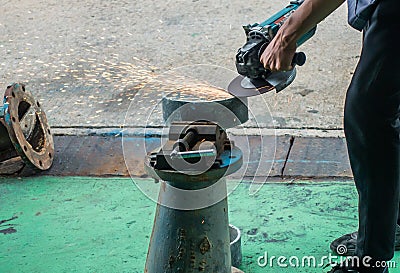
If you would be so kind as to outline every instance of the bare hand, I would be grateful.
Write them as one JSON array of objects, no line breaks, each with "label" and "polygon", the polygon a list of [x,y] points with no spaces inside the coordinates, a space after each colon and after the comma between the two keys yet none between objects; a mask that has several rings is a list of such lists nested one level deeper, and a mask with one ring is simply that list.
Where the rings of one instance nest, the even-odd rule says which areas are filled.
[{"label": "bare hand", "polygon": [[294,55],[296,51],[296,44],[290,44],[284,41],[281,34],[278,30],[277,34],[271,42],[266,48],[260,58],[260,62],[264,65],[265,68],[273,72],[280,71],[287,71],[293,69],[292,62]]}]

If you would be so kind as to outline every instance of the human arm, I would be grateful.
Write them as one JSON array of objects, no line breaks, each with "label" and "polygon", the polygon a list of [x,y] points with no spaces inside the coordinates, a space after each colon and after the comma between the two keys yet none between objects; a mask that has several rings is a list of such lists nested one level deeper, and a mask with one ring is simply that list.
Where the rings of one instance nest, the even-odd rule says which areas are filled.
[{"label": "human arm", "polygon": [[345,0],[305,0],[303,4],[288,18],[278,31],[274,38],[266,48],[261,56],[260,60],[266,69],[273,71],[283,71],[292,69],[291,63],[296,49],[296,43],[299,38],[325,18],[340,6]]}]

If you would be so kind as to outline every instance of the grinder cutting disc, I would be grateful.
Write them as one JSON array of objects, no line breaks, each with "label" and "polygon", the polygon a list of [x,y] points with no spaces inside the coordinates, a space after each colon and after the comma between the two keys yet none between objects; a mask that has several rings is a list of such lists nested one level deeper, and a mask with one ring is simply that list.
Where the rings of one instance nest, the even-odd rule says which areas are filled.
[{"label": "grinder cutting disc", "polygon": [[270,91],[276,88],[269,83],[262,79],[252,80],[246,77],[239,75],[229,84],[228,89],[227,89],[229,93],[237,97],[247,97],[259,95]]},{"label": "grinder cutting disc", "polygon": [[296,67],[289,71],[277,72],[272,73],[265,79],[252,79],[240,75],[231,81],[227,89],[229,93],[237,97],[247,97],[259,95],[270,91],[275,89],[277,93],[278,92],[284,89],[294,81],[296,74]]},{"label": "grinder cutting disc", "polygon": [[54,146],[50,128],[47,122],[46,116],[39,102],[35,100],[31,94],[25,91],[24,85],[16,83],[8,87],[5,93],[4,98],[3,114],[6,127],[11,141],[16,151],[26,163],[40,170],[48,170],[52,164],[54,155]]}]

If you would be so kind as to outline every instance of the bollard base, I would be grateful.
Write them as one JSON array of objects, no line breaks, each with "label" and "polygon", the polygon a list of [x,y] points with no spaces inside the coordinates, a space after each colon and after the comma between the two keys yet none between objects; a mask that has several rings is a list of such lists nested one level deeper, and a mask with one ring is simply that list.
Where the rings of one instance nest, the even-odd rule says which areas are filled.
[{"label": "bollard base", "polygon": [[232,269],[231,273],[245,273],[239,269],[238,269],[234,267],[232,267]]}]

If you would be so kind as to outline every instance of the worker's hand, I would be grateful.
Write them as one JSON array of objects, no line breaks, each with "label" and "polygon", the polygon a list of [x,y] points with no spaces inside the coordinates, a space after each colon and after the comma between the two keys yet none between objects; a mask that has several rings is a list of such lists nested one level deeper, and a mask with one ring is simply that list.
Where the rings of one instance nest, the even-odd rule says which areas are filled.
[{"label": "worker's hand", "polygon": [[332,0],[328,1],[324,0],[306,0],[285,22],[281,27],[274,38],[265,50],[260,58],[260,60],[266,69],[273,71],[282,71],[289,70],[293,68],[291,64],[296,50],[296,41],[304,34],[340,6],[346,0]]},{"label": "worker's hand", "polygon": [[284,40],[279,30],[277,34],[274,38],[266,48],[262,54],[260,58],[260,62],[264,65],[265,68],[273,72],[280,71],[287,71],[293,69],[292,62],[294,55],[296,51],[296,43],[290,43]]}]

